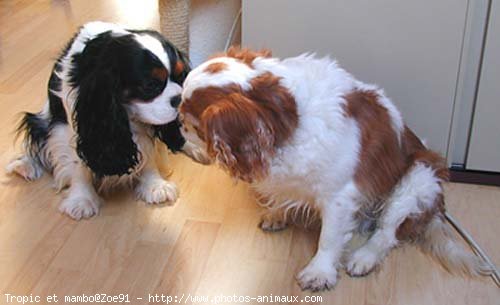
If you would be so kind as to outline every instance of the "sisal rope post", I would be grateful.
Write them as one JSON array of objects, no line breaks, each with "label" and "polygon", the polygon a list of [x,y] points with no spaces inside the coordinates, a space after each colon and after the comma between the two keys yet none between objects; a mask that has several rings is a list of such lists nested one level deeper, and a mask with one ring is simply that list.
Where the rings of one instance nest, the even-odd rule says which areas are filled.
[{"label": "sisal rope post", "polygon": [[190,0],[159,0],[158,4],[160,17],[160,30],[162,34],[185,54],[189,54],[189,14]]}]

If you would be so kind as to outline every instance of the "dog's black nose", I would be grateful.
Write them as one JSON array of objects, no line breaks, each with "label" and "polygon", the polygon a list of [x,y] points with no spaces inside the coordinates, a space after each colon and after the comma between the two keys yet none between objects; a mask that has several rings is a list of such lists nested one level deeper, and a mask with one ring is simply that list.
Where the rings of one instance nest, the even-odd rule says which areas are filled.
[{"label": "dog's black nose", "polygon": [[177,95],[177,96],[172,97],[170,101],[172,107],[176,108],[180,105],[181,101],[181,95]]}]

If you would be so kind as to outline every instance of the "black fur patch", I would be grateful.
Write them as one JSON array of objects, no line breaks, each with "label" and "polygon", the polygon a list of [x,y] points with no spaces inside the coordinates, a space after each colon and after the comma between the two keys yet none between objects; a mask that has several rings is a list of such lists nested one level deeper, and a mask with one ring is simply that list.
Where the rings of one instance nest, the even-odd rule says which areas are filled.
[{"label": "black fur patch", "polygon": [[155,131],[155,136],[159,138],[163,142],[164,142],[171,151],[175,153],[181,150],[184,145],[186,141],[182,135],[180,131],[181,125],[180,121],[177,118],[176,120],[164,125],[154,127]]},{"label": "black fur patch", "polygon": [[48,90],[47,95],[48,93],[49,107],[51,116],[50,125],[58,123],[67,123],[67,117],[66,112],[64,108],[62,99],[52,92],[57,92],[61,91],[61,79],[57,76],[55,71],[59,71],[57,70],[60,69],[60,64],[56,62],[55,64],[48,83]]},{"label": "black fur patch", "polygon": [[141,61],[142,50],[136,41],[128,35],[113,37],[108,31],[88,42],[83,52],[73,55],[73,67],[71,81],[74,86],[79,88],[79,92],[76,102],[73,117],[77,131],[77,152],[79,156],[94,173],[98,176],[122,175],[131,173],[139,161],[139,153],[136,144],[132,138],[127,111],[124,107],[124,92],[139,75],[134,75],[134,68],[142,63],[132,61]]}]

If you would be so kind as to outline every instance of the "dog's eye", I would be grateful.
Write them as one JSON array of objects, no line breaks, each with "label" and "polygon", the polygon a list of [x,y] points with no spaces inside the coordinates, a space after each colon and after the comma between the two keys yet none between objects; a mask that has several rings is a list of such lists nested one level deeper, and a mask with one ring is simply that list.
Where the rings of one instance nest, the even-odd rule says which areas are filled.
[{"label": "dog's eye", "polygon": [[162,92],[166,82],[153,78],[145,82],[142,87],[142,91],[146,99],[155,97],[161,93]]},{"label": "dog's eye", "polygon": [[152,78],[143,82],[136,90],[137,93],[135,95],[136,97],[145,101],[151,100],[161,94],[165,86],[166,82],[153,78]]},{"label": "dog's eye", "polygon": [[144,90],[147,92],[153,92],[162,90],[164,82],[153,78],[149,80],[144,84]]}]

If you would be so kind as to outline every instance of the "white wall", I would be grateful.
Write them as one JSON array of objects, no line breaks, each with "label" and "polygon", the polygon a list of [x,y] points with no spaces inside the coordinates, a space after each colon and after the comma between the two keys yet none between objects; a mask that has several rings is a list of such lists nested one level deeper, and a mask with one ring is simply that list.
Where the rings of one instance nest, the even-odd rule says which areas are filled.
[{"label": "white wall", "polygon": [[[212,54],[223,51],[228,36],[234,20],[241,6],[241,0],[191,0],[190,33],[190,58],[193,66],[197,66],[208,58]],[[235,43],[239,43],[240,32],[238,29],[235,33]]]},{"label": "white wall", "polygon": [[500,1],[493,1],[490,15],[481,73],[475,110],[468,157],[466,163],[467,169],[500,172],[500,137],[499,133],[500,125],[500,37]]},{"label": "white wall", "polygon": [[468,0],[426,0],[412,1],[390,0],[317,0],[313,1],[293,0],[243,0],[242,41],[244,46],[256,48],[266,47],[272,49],[275,55],[281,57],[297,55],[303,52],[316,52],[320,55],[328,54],[338,59],[341,65],[365,82],[375,83],[385,88],[387,93],[400,108],[408,125],[434,149],[442,153],[446,154],[459,68]]}]

